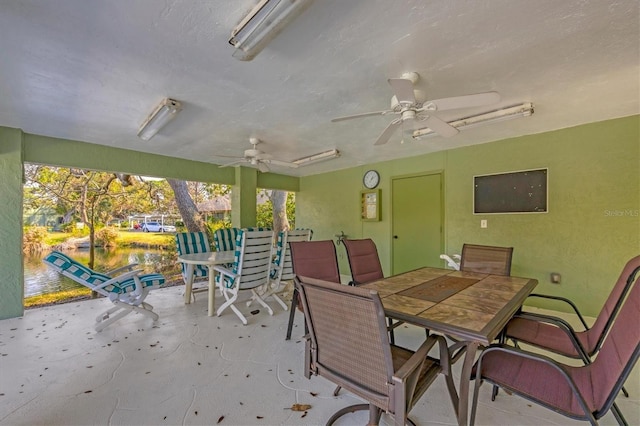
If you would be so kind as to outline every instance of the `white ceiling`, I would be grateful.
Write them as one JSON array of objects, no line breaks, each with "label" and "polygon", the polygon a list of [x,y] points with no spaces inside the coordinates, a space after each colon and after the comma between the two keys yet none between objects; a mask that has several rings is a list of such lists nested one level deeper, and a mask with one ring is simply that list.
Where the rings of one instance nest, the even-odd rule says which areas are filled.
[{"label": "white ceiling", "polygon": [[[259,148],[285,161],[333,148],[341,150],[341,158],[294,170],[272,167],[274,172],[299,176],[551,130],[640,113],[640,8],[638,0],[421,0],[316,0],[251,62],[242,62],[232,58],[233,48],[227,43],[231,31],[259,0],[55,0],[3,0],[0,11],[0,124],[33,133],[219,164],[229,161],[216,155],[242,155],[252,135],[265,141]],[[433,137],[414,141],[397,132],[388,144],[374,147],[373,143],[392,118],[381,116],[331,123],[333,117],[387,109],[392,93],[386,78],[399,77],[406,71],[417,71],[422,77],[418,85],[432,99],[495,90],[503,96],[500,105],[442,113],[438,116],[447,120],[524,101],[534,102],[534,116],[467,129],[452,138]],[[180,115],[148,142],[136,138],[138,127],[163,97],[175,98],[185,105]]]}]

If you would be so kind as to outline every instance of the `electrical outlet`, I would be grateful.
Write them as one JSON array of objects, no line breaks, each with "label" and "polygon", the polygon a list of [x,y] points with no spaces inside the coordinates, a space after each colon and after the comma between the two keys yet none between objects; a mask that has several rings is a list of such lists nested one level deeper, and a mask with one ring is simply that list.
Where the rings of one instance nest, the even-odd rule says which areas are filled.
[{"label": "electrical outlet", "polygon": [[481,228],[487,228],[487,220],[481,220],[480,224]]}]

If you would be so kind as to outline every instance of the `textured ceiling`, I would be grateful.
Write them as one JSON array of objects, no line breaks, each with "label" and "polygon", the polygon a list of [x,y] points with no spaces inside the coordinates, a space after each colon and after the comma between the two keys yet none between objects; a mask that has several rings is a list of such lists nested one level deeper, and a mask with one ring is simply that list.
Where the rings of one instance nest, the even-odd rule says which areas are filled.
[{"label": "textured ceiling", "polygon": [[[241,156],[251,135],[262,139],[261,149],[285,161],[337,147],[342,152],[341,158],[297,169],[271,167],[274,172],[300,176],[572,126],[640,113],[640,18],[638,1],[532,0],[316,0],[250,63],[232,59],[233,48],[227,42],[232,30],[258,0],[161,1],[157,0],[4,0],[0,9],[0,126],[17,127],[27,132],[219,164],[229,161],[216,155]],[[384,146],[372,144],[393,117],[378,116],[331,123],[333,117],[387,109],[392,93],[386,79],[414,70],[422,76],[417,86],[431,99],[495,90],[503,96],[499,105],[443,112],[438,117],[448,120],[525,101],[535,103],[534,116],[466,129],[452,138],[432,137],[415,141],[399,132]],[[166,96],[182,101],[184,108],[178,117],[147,143],[136,137],[137,129],[158,102]]]}]

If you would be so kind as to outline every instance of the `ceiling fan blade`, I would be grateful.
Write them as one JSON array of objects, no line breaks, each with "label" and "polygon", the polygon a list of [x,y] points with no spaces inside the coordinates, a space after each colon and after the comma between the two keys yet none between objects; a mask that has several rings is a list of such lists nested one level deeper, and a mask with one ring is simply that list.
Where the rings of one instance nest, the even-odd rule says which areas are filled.
[{"label": "ceiling fan blade", "polygon": [[227,158],[241,160],[245,158],[246,157],[240,156],[236,156],[222,155],[214,154],[213,157],[222,158]]},{"label": "ceiling fan blade", "polygon": [[446,122],[434,116],[429,116],[424,122],[430,129],[444,137],[451,137],[459,133],[459,130],[452,126]]},{"label": "ceiling fan blade", "polygon": [[268,166],[265,162],[259,161],[257,164],[257,169],[263,173],[266,173],[270,171],[270,170]]},{"label": "ceiling fan blade", "polygon": [[346,116],[335,118],[330,121],[332,122],[336,122],[357,118],[372,116],[380,115],[384,115],[392,111],[388,110],[384,110],[386,111],[381,111],[365,113]]},{"label": "ceiling fan blade", "polygon": [[412,80],[394,78],[392,79],[388,79],[389,84],[391,85],[398,102],[403,103],[407,103],[414,104],[416,101],[414,93],[414,88]]},{"label": "ceiling fan blade", "polygon": [[445,98],[429,101],[428,100],[427,105],[434,104],[439,111],[453,109],[464,108],[488,105],[496,103],[500,101],[500,97],[499,93],[494,91],[489,92],[453,97]]},{"label": "ceiling fan blade", "polygon": [[400,127],[403,119],[399,118],[394,120],[387,126],[379,137],[373,145],[381,145],[386,144],[395,131],[396,129]]},{"label": "ceiling fan blade", "polygon": [[[246,159],[243,158],[226,164],[219,165],[220,168],[224,167],[228,167],[233,166],[246,162]],[[232,156],[231,158],[233,158]]]},{"label": "ceiling fan blade", "polygon": [[277,166],[279,166],[293,168],[298,168],[298,164],[277,160],[269,159],[271,160],[264,161]]}]

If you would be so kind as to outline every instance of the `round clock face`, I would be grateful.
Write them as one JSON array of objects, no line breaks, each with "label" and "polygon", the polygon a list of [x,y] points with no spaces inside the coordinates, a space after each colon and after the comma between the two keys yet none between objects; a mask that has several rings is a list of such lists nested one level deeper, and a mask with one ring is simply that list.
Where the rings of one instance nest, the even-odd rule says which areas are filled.
[{"label": "round clock face", "polygon": [[369,189],[372,189],[378,186],[380,179],[380,177],[377,171],[373,170],[369,170],[364,174],[363,181],[364,186]]}]

